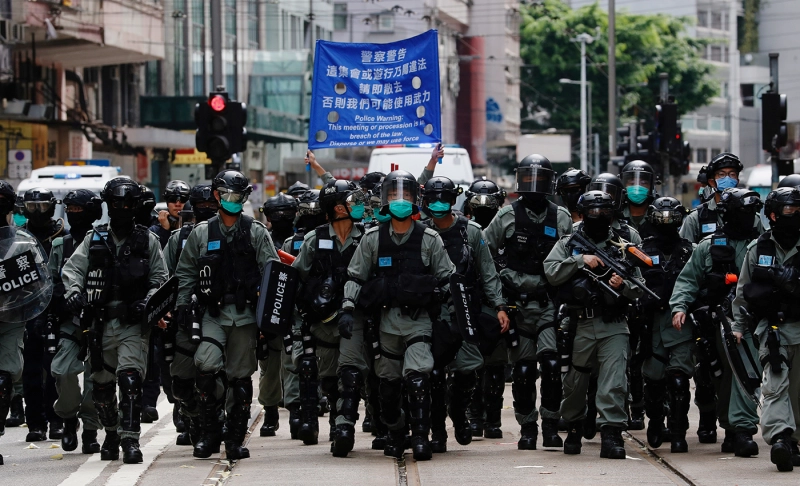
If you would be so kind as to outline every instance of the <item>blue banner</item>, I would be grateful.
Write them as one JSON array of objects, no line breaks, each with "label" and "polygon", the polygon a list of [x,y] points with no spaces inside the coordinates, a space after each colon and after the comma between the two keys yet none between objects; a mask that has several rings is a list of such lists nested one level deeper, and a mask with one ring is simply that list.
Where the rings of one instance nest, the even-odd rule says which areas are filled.
[{"label": "blue banner", "polygon": [[440,89],[437,30],[431,30],[423,34],[404,40],[386,44],[342,43],[318,40],[316,44],[309,128],[309,149],[400,144],[441,143]]}]

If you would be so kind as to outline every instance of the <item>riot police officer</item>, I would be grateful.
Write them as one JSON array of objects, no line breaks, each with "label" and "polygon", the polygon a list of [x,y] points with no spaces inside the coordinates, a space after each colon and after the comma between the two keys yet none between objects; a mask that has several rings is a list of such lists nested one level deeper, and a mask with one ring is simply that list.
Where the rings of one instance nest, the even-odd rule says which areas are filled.
[{"label": "riot police officer", "polygon": [[[199,436],[198,408],[200,401],[195,386],[196,369],[194,363],[194,355],[198,345],[191,338],[191,328],[187,327],[187,322],[177,322],[173,320],[165,331],[165,343],[173,343],[174,349],[168,370],[171,377],[171,394],[175,400],[180,420],[184,425],[184,430],[179,430],[176,445],[191,445]],[[164,250],[164,258],[169,276],[174,275],[185,243],[196,225],[208,220],[217,214],[219,205],[213,194],[210,184],[196,184],[190,191],[188,201],[191,205],[195,223],[184,224],[180,229],[173,232]],[[194,318],[200,311],[196,303],[196,291],[190,310]]]},{"label": "riot police officer", "polygon": [[224,372],[227,376],[228,395],[225,446],[227,458],[233,460],[249,458],[249,450],[243,446],[253,394],[252,374],[257,366],[255,351],[258,334],[254,309],[261,280],[262,270],[269,261],[278,259],[274,245],[265,226],[251,217],[241,213],[252,188],[244,175],[234,170],[223,170],[212,180],[212,191],[220,206],[219,214],[196,226],[186,241],[175,274],[179,281],[179,291],[175,320],[180,325],[187,325],[192,317],[189,306],[195,289],[201,306],[205,307],[201,325],[202,339],[194,356],[196,371],[195,386],[200,398],[199,420],[201,428],[200,438],[195,444],[193,456],[203,458],[210,457],[220,440],[216,403],[226,395]]},{"label": "riot police officer", "polygon": [[299,181],[297,181],[287,188],[286,193],[290,196],[294,197],[296,199],[310,189],[308,185]]},{"label": "riot police officer", "polygon": [[[463,216],[456,216],[451,209],[461,189],[446,177],[434,176],[425,183],[423,190],[423,211],[430,217],[425,223],[440,234],[451,262],[455,265],[455,272],[464,278],[468,285],[465,293],[468,300],[471,314],[476,317],[482,313],[484,300],[488,307],[486,311],[490,322],[494,320],[496,328],[493,333],[506,332],[509,326],[508,307],[502,295],[502,287],[490,253],[483,240],[480,226]],[[431,448],[433,452],[445,452],[447,437],[445,420],[448,413],[453,423],[457,442],[462,445],[468,445],[472,439],[472,431],[467,413],[476,383],[476,370],[483,366],[483,358],[477,343],[463,342],[453,362],[435,362],[431,377],[431,419],[432,427]],[[455,316],[444,304],[442,314],[445,320],[453,321]],[[467,324],[451,322],[450,326],[458,328]],[[478,336],[481,330],[478,325]]]},{"label": "riot police officer", "polygon": [[614,207],[614,218],[611,224],[612,231],[625,240],[635,244],[640,245],[642,241],[641,237],[638,231],[625,220],[621,218],[624,205],[626,201],[626,190],[620,178],[610,173],[602,173],[593,177],[591,182],[587,187],[587,191],[595,190],[599,190],[610,195],[612,199]]},{"label": "riot police officer", "polygon": [[[695,401],[700,412],[697,435],[701,443],[715,443],[717,439],[716,419],[725,430],[725,438],[721,448],[722,452],[734,452],[736,456],[747,457],[758,454],[758,448],[751,435],[757,431],[758,417],[755,404],[745,396],[740,387],[733,384],[733,372],[727,360],[721,358],[716,349],[723,349],[718,323],[711,319],[708,310],[720,306],[727,312],[738,275],[750,241],[759,235],[752,221],[762,205],[757,192],[736,188],[728,188],[721,192],[719,203],[714,205],[714,210],[722,213],[723,226],[701,240],[677,279],[670,301],[673,327],[680,331],[686,323],[687,312],[695,317],[691,319],[700,340],[708,341],[709,346],[698,346],[698,365],[695,371]],[[746,333],[744,343],[753,348],[751,333]],[[722,369],[713,370],[715,361],[721,363]]]},{"label": "riot police officer", "polygon": [[[119,449],[121,441],[124,463],[141,463],[142,459],[139,443],[142,397],[142,383],[147,367],[148,343],[150,331],[144,324],[146,300],[166,281],[167,274],[160,245],[156,236],[143,227],[135,225],[135,209],[141,199],[141,187],[128,177],[116,177],[107,182],[100,196],[108,206],[109,224],[98,227],[80,243],[62,270],[68,308],[75,314],[90,319],[93,335],[90,350],[92,362],[93,398],[101,422],[106,430],[106,436],[100,452],[102,461],[119,459]],[[120,399],[118,410],[115,379],[119,383]]]},{"label": "riot police officer", "polygon": [[[770,192],[765,201],[765,215],[769,218],[772,228],[750,244],[743,262],[736,290],[736,296],[733,306],[736,322],[732,329],[739,340],[753,328],[760,344],[760,355],[764,368],[762,390],[763,402],[761,418],[762,436],[771,447],[770,458],[779,471],[791,471],[794,466],[800,466],[800,452],[798,448],[800,409],[796,390],[800,379],[800,326],[800,307],[797,302],[800,295],[800,273],[796,262],[800,236],[800,190],[796,187],[783,187]],[[755,319],[750,323],[740,310],[744,306]]]},{"label": "riot police officer", "polygon": [[303,335],[313,335],[314,346],[305,348],[295,359],[300,378],[301,422],[299,436],[306,443],[315,443],[318,432],[317,416],[318,406],[318,385],[330,403],[331,451],[335,457],[345,457],[353,448],[355,436],[355,424],[359,417],[358,408],[363,381],[369,370],[365,355],[362,311],[358,310],[351,313],[340,314],[347,275],[347,268],[357,250],[363,235],[363,227],[357,223],[363,218],[365,195],[354,181],[331,180],[320,190],[320,204],[330,223],[318,227],[306,235],[298,257],[292,265],[298,269],[302,283],[297,305],[303,320]]},{"label": "riot police officer", "polygon": [[[265,437],[275,436],[279,426],[278,404],[282,399],[284,408],[290,411],[290,426],[292,438],[296,438],[299,421],[299,388],[297,372],[289,354],[282,351],[281,337],[277,336],[267,344],[268,356],[258,362],[260,371],[258,401],[264,408],[264,421],[260,430],[260,436]],[[280,193],[267,199],[262,208],[269,224],[272,240],[278,250],[286,240],[291,240],[294,234],[294,223],[297,217],[298,204],[296,199],[284,193]]]},{"label": "riot police officer", "polygon": [[559,176],[556,182],[556,194],[560,197],[563,204],[569,211],[574,222],[580,221],[580,215],[577,210],[577,203],[581,195],[586,192],[587,187],[592,179],[585,171],[578,169],[570,168]]},{"label": "riot police officer", "polygon": [[637,321],[643,326],[637,355],[642,360],[641,369],[644,380],[644,406],[648,417],[647,438],[651,447],[658,448],[665,438],[664,417],[664,405],[668,395],[670,416],[668,420],[672,453],[688,452],[686,440],[690,394],[689,381],[694,370],[693,355],[693,334],[688,330],[678,331],[672,327],[669,300],[678,275],[687,262],[693,250],[693,245],[679,236],[678,231],[683,219],[688,212],[676,198],[662,197],[653,201],[648,209],[644,220],[651,229],[652,235],[644,238],[642,250],[651,257],[653,265],[641,271],[648,287],[660,296],[658,301],[647,295],[641,298],[634,312],[641,316]]},{"label": "riot police officer", "polygon": [[[523,158],[516,170],[516,191],[522,196],[519,200],[500,210],[485,231],[486,242],[494,255],[504,251],[507,259],[507,267],[499,272],[507,300],[515,304],[518,312],[516,326],[519,337],[519,346],[509,350],[509,358],[514,364],[512,392],[514,397],[515,416],[521,427],[521,437],[517,444],[519,449],[535,450],[538,434],[537,417],[542,414],[543,447],[561,447],[562,443],[557,430],[562,383],[556,347],[555,310],[544,273],[543,261],[560,237],[572,232],[572,220],[568,210],[548,201],[546,197],[553,194],[556,175],[549,160],[542,155],[534,154]],[[542,369],[541,394],[542,398],[540,412],[535,409],[536,398],[537,358]]]},{"label": "riot police officer", "polygon": [[180,213],[183,209],[184,204],[189,200],[190,191],[190,187],[186,182],[179,180],[173,180],[168,183],[162,195],[167,204],[167,211],[160,211],[157,217],[157,223],[151,226],[150,230],[158,236],[163,249],[171,235],[172,231],[180,228],[181,224]]},{"label": "riot police officer", "polygon": [[[693,243],[697,243],[702,239],[716,232],[724,223],[717,207],[720,202],[721,194],[725,189],[734,188],[738,185],[740,175],[744,167],[738,156],[727,152],[723,152],[714,157],[706,168],[705,173],[708,186],[714,191],[713,198],[702,204],[694,211],[687,216],[681,228],[681,236]],[[760,216],[755,215],[753,224],[759,234],[763,232]]]},{"label": "riot police officer", "polygon": [[141,202],[135,211],[135,223],[149,228],[155,224],[157,224],[157,219],[153,215],[153,211],[156,205],[156,200],[155,195],[151,189],[145,185],[140,185],[142,192]]},{"label": "riot police officer", "polygon": [[[80,418],[83,423],[83,431],[81,435],[82,453],[87,454],[100,452],[100,445],[97,441],[97,431],[101,426],[92,396],[93,382],[90,376],[91,370],[81,357],[87,352],[84,334],[79,321],[66,307],[64,299],[65,288],[61,276],[61,271],[67,261],[93,228],[93,223],[102,217],[101,199],[91,191],[84,189],[71,191],[64,197],[65,215],[70,226],[69,234],[54,240],[48,265],[53,276],[56,291],[51,304],[51,320],[59,326],[53,329],[53,335],[58,337],[58,349],[52,361],[51,371],[55,381],[58,397],[54,405],[54,410],[64,421],[64,433],[60,443],[64,451],[74,451],[78,444],[77,432]],[[78,375],[83,373],[83,387],[79,385]]]},{"label": "riot police officer", "polygon": [[506,194],[505,190],[499,188],[495,182],[487,179],[479,179],[472,183],[465,193],[466,197],[462,209],[463,214],[475,221],[483,230],[489,225],[505,202]]},{"label": "riot police officer", "polygon": [[791,187],[796,187],[800,186],[800,174],[792,174],[782,178],[778,185],[778,188]]},{"label": "riot police officer", "polygon": [[651,165],[641,160],[635,160],[628,163],[623,167],[621,175],[622,183],[625,189],[625,199],[627,203],[623,205],[621,216],[628,224],[637,230],[642,238],[649,236],[645,217],[651,203],[657,196],[655,192],[656,176]]},{"label": "riot police officer", "polygon": [[371,199],[377,187],[379,192],[380,183],[386,175],[385,173],[376,171],[365,174],[359,181],[359,185],[365,193],[366,197],[365,212],[363,220],[366,230],[378,223],[376,222],[374,209],[379,209],[379,195],[377,199],[377,205],[373,205]]},{"label": "riot police officer", "polygon": [[[25,398],[25,412],[28,429],[26,441],[30,442],[47,440],[48,422],[50,427],[49,435],[50,439],[61,439],[63,434],[63,420],[53,411],[53,405],[57,397],[55,382],[50,372],[53,355],[45,352],[44,331],[48,314],[43,313],[26,325],[26,336],[23,354],[24,362],[23,379],[23,394]],[[62,220],[53,221],[57,200],[50,190],[42,188],[34,188],[26,191],[23,197],[23,213],[28,220],[24,227],[38,239],[49,256],[53,240],[64,233],[64,225]]]},{"label": "riot police officer", "polygon": [[408,415],[412,433],[411,442],[414,458],[418,460],[429,460],[432,454],[428,439],[430,424],[429,374],[433,368],[431,349],[432,322],[429,313],[439,313],[441,301],[437,296],[437,289],[449,287],[447,281],[453,269],[437,233],[411,218],[418,210],[416,205],[419,189],[418,181],[406,171],[392,171],[383,181],[381,190],[382,206],[380,212],[391,215],[392,221],[370,229],[363,237],[348,268],[349,281],[345,284],[345,293],[339,323],[352,321],[351,316],[357,304],[368,311],[381,310],[380,329],[380,357],[375,364],[377,374],[380,379],[381,418],[391,431],[383,454],[394,457],[402,457],[405,446],[405,421],[401,408],[403,379],[411,406]]},{"label": "riot police officer", "polygon": [[[550,284],[558,287],[559,298],[568,308],[575,331],[571,360],[572,364],[564,379],[564,395],[559,412],[568,423],[568,435],[564,445],[564,454],[580,454],[583,422],[591,369],[598,368],[598,384],[597,397],[602,439],[600,456],[604,458],[625,459],[625,450],[621,433],[626,427],[625,401],[627,394],[627,382],[625,373],[628,357],[628,328],[624,314],[624,304],[641,296],[643,292],[628,279],[642,279],[638,268],[624,280],[622,275],[601,270],[605,265],[598,256],[584,253],[584,249],[576,245],[570,237],[562,237],[544,261],[544,271]],[[627,243],[611,230],[615,203],[610,196],[600,191],[587,191],[579,200],[577,207],[583,218],[576,231],[607,251],[615,246]],[[599,285],[598,280],[615,292],[615,296]]]}]

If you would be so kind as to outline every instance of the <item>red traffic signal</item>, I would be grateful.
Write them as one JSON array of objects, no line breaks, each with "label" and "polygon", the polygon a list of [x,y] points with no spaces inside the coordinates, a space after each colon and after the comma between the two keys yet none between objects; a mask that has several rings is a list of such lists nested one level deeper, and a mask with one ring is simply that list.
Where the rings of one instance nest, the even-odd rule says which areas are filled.
[{"label": "red traffic signal", "polygon": [[210,98],[208,102],[210,106],[215,112],[220,112],[224,110],[226,106],[226,101],[224,97],[219,95],[215,95]]}]

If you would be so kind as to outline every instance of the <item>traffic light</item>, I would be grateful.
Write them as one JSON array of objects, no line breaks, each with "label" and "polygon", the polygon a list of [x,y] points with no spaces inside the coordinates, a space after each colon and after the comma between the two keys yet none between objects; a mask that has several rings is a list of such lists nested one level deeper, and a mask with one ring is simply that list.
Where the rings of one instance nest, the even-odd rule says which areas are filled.
[{"label": "traffic light", "polygon": [[246,142],[246,107],[244,103],[230,100],[227,92],[223,88],[209,94],[207,102],[197,104],[195,108],[195,120],[197,125],[196,138],[196,147],[198,151],[204,152],[216,165],[230,158],[232,154],[244,151]]},{"label": "traffic light", "polygon": [[616,156],[623,156],[630,153],[631,140],[632,132],[632,125],[627,125],[617,129],[617,137]]},{"label": "traffic light", "polygon": [[670,101],[656,105],[656,111],[655,116],[656,130],[658,134],[658,150],[664,152],[669,152],[676,134],[678,121],[677,118],[677,105]]},{"label": "traffic light", "polygon": [[762,149],[769,152],[776,152],[787,143],[787,127],[786,122],[788,97],[784,94],[769,92],[762,95]]},{"label": "traffic light", "polygon": [[676,176],[680,176],[688,174],[691,155],[691,149],[690,144],[682,139],[682,128],[680,122],[678,122],[675,136],[669,147],[670,167],[670,175]]}]

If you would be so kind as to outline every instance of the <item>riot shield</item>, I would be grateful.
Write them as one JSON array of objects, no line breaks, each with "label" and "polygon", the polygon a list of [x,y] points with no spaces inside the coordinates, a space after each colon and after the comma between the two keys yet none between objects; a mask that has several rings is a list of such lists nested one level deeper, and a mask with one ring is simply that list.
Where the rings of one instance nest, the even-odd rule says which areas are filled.
[{"label": "riot shield", "polygon": [[729,320],[719,305],[714,310],[714,317],[720,324],[720,331],[726,356],[733,372],[734,378],[740,388],[750,400],[760,407],[760,398],[761,375],[758,370],[756,362],[746,343],[737,343],[736,338],[733,334]]},{"label": "riot shield", "polygon": [[456,323],[464,341],[473,344],[478,344],[480,341],[477,328],[477,321],[478,317],[475,311],[480,309],[480,302],[473,302],[473,296],[469,289],[476,284],[468,282],[464,276],[456,273],[450,275],[450,287],[455,315]]},{"label": "riot shield", "polygon": [[266,336],[284,336],[288,325],[290,328],[294,320],[293,314],[296,290],[299,280],[299,276],[296,269],[279,261],[271,261],[265,266],[261,283],[256,313],[257,324],[260,331]]},{"label": "riot shield", "polygon": [[38,316],[48,307],[53,291],[53,281],[47,266],[48,256],[39,242],[32,234],[21,228],[8,226],[0,228],[0,322],[26,322]]},{"label": "riot shield", "polygon": [[169,279],[153,294],[146,300],[145,308],[144,325],[148,328],[155,326],[161,318],[174,309],[177,298],[178,288],[178,278],[174,276]]}]

